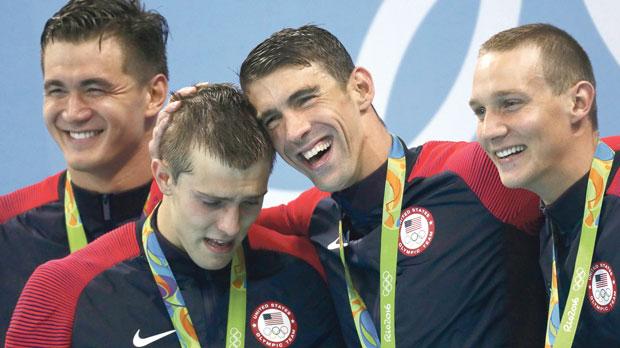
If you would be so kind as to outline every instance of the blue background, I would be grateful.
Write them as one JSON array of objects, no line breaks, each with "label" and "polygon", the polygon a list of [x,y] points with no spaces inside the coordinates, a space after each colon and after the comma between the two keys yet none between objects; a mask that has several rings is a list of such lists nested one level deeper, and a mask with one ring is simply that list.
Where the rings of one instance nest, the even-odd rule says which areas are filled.
[{"label": "blue background", "polygon": [[[394,0],[386,1],[233,1],[145,0],[146,7],[157,10],[167,18],[171,33],[168,45],[171,90],[201,81],[236,82],[239,65],[251,49],[273,32],[285,27],[295,27],[309,23],[323,26],[340,38],[358,64],[368,67],[380,88],[382,80],[392,88],[378,89],[375,105],[391,130],[413,144],[432,139],[473,140],[475,120],[467,105],[471,85],[472,55],[480,44],[493,33],[514,25],[533,22],[548,22],[565,29],[582,44],[592,59],[598,85],[599,121],[602,135],[620,134],[620,119],[616,117],[613,103],[620,92],[620,21],[615,17],[620,11],[620,2],[612,0],[570,1],[497,1],[447,0],[425,1]],[[3,110],[0,121],[0,161],[3,169],[0,175],[0,193],[6,193],[35,182],[62,169],[64,165],[62,154],[48,134],[42,120],[42,78],[39,59],[39,37],[45,20],[63,5],[64,1],[21,0],[0,2],[0,25],[3,35],[0,45],[0,76],[3,86],[0,93]],[[281,159],[271,179],[267,206],[285,200],[311,185],[307,179],[288,167]],[[432,119],[442,115],[439,127],[422,134]],[[395,69],[393,79],[384,69]],[[400,53],[391,49],[399,45],[403,48]]]}]

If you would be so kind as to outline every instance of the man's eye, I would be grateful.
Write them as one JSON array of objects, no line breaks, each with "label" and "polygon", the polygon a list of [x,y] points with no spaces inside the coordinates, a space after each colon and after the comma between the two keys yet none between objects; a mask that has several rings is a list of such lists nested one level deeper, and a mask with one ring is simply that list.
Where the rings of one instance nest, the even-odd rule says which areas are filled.
[{"label": "man's eye", "polygon": [[243,204],[247,206],[256,206],[260,204],[260,201],[258,200],[251,200],[247,201],[244,201]]},{"label": "man's eye", "polygon": [[521,100],[517,99],[508,99],[504,101],[503,100],[502,107],[505,109],[509,111],[515,110],[518,109],[521,104]]},{"label": "man's eye", "polygon": [[484,119],[485,114],[486,112],[486,108],[484,107],[477,107],[473,109],[475,115],[480,119]]},{"label": "man's eye", "polygon": [[86,91],[87,94],[91,96],[99,96],[105,94],[105,92],[103,89],[99,88],[96,88],[92,87],[94,88],[88,88]]},{"label": "man's eye", "polygon": [[266,116],[268,117],[264,117],[261,121],[265,128],[269,130],[274,130],[277,126],[279,123],[279,121],[280,117],[276,116]]},{"label": "man's eye", "polygon": [[210,208],[216,208],[221,206],[222,202],[217,200],[202,200],[203,205],[204,205]]},{"label": "man's eye", "polygon": [[57,88],[53,89],[45,90],[44,95],[50,97],[59,97],[64,95],[65,94],[64,90]]},{"label": "man's eye", "polygon": [[312,101],[315,97],[315,95],[308,95],[299,99],[299,105],[302,106],[307,106],[311,100]]}]

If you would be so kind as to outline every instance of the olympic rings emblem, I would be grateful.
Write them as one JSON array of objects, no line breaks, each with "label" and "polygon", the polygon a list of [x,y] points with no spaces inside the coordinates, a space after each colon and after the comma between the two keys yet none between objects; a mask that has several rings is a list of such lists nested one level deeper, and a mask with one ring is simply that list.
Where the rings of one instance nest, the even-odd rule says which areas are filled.
[{"label": "olympic rings emblem", "polygon": [[603,302],[608,303],[611,297],[611,292],[609,289],[605,288],[601,289],[599,289],[595,291],[595,297]]},{"label": "olympic rings emblem", "polygon": [[281,326],[269,326],[265,327],[262,331],[263,335],[268,338],[277,338],[281,340],[282,340],[287,337],[288,332],[289,334],[289,329],[287,326],[283,325]]},{"label": "olympic rings emblem", "polygon": [[387,296],[391,293],[393,289],[392,285],[393,277],[388,271],[384,271],[382,275],[382,292],[383,296]]},{"label": "olympic rings emblem", "polygon": [[580,267],[575,269],[573,279],[573,284],[572,289],[573,291],[577,291],[584,286],[585,280],[585,272],[583,268]]},{"label": "olympic rings emblem", "polygon": [[234,327],[230,329],[229,336],[229,345],[236,348],[241,347],[241,332],[236,328]]}]

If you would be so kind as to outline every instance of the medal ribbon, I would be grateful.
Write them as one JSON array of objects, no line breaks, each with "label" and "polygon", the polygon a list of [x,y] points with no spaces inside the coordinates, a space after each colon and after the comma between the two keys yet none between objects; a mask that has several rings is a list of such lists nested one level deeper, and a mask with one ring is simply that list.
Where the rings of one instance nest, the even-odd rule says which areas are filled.
[{"label": "medal ribbon", "polygon": [[[160,246],[151,224],[151,215],[149,215],[142,228],[142,241],[145,254],[151,271],[178,337],[181,348],[199,348],[200,344],[184,299],[168,262]],[[243,247],[241,246],[234,251],[231,269],[229,304],[227,327],[226,347],[231,348],[243,347],[245,335],[246,295],[246,273]]]},{"label": "medal ribbon", "polygon": [[406,167],[405,151],[401,143],[396,137],[392,136],[392,145],[388,160],[383,205],[380,260],[380,299],[381,341],[377,336],[376,330],[366,306],[353,284],[349,269],[345,259],[342,226],[342,221],[339,222],[339,234],[340,256],[345,272],[345,278],[350,305],[359,339],[364,348],[377,347],[382,346],[388,348],[395,347],[395,303],[396,275],[398,250],[398,241],[400,222],[400,216],[404,191]]},{"label": "medal ribbon", "polygon": [[[82,248],[88,244],[85,231],[80,217],[71,182],[69,170],[66,172],[64,201],[65,217],[65,222],[70,252],[70,254]],[[153,181],[150,191],[143,208],[143,216],[148,216],[159,200],[159,195],[153,192],[158,190],[155,181]]]},{"label": "medal ribbon", "polygon": [[[583,303],[598,229],[601,210],[608,177],[611,171],[615,153],[608,145],[599,140],[589,174],[581,232],[574,270],[564,312],[560,322],[556,256],[555,247],[553,243],[552,260],[552,277],[545,347],[566,348],[571,347],[576,332]],[[551,242],[555,243],[553,237]]]}]

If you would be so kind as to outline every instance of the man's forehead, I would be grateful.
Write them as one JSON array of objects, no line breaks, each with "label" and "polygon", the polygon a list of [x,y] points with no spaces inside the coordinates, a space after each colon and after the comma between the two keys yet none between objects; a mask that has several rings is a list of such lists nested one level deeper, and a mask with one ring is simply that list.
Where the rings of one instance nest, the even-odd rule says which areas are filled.
[{"label": "man's forehead", "polygon": [[247,85],[245,91],[253,105],[259,109],[266,103],[278,102],[283,103],[291,96],[301,90],[308,89],[319,89],[327,83],[335,83],[336,80],[324,69],[317,65],[313,64],[309,66],[285,66],[256,79]]}]

